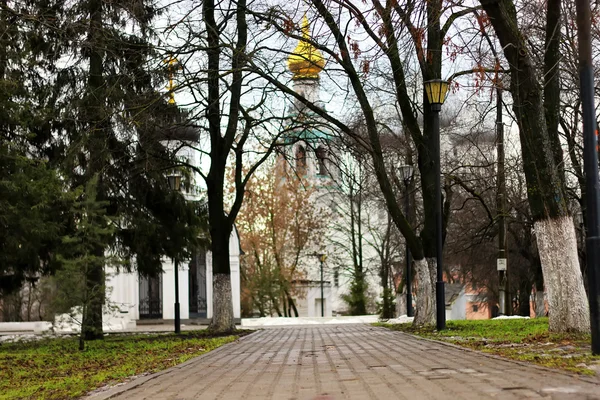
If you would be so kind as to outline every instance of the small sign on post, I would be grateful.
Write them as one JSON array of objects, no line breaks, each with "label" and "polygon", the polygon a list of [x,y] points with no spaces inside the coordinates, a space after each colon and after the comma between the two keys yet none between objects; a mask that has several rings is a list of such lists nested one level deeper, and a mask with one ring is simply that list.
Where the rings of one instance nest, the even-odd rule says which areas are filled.
[{"label": "small sign on post", "polygon": [[506,271],[507,269],[507,259],[505,258],[498,258],[497,261],[497,270],[500,271]]}]

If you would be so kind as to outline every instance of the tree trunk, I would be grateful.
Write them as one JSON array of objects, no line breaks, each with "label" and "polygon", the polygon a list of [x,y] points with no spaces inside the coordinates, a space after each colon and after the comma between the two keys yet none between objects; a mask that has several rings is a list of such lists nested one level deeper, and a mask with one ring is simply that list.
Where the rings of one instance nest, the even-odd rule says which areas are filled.
[{"label": "tree trunk", "polygon": [[[79,351],[83,351],[85,348],[85,340],[84,336],[83,325],[82,324],[82,329],[79,335],[79,341],[78,339],[79,347]],[[82,307],[82,320],[85,320],[85,317],[87,313],[87,308],[85,304]]]},{"label": "tree trunk", "polygon": [[285,293],[290,308],[289,315],[292,316],[291,311],[292,310],[293,310],[295,318],[299,316],[298,312],[297,307],[294,300],[287,289],[286,288]]},{"label": "tree trunk", "polygon": [[573,222],[569,216],[559,218],[536,221],[534,225],[543,272],[550,314],[549,329],[554,332],[577,332],[588,333],[590,328],[589,308],[578,261],[577,246]]},{"label": "tree trunk", "polygon": [[[220,200],[215,201],[214,191],[212,198],[209,195],[209,207],[211,199],[218,214],[209,215],[211,239],[211,248],[213,256],[212,264],[213,270],[213,317],[208,329],[217,332],[229,332],[235,329],[233,311],[230,264],[229,241],[231,230],[228,225],[226,218],[222,210],[222,195]],[[218,218],[219,214],[222,218]]]},{"label": "tree trunk", "polygon": [[429,264],[434,263],[435,265],[435,259],[429,262],[425,259],[414,260],[414,264],[417,275],[418,285],[414,325],[418,326],[431,325],[435,324],[436,320],[435,295],[435,288],[432,283]]},{"label": "tree trunk", "polygon": [[[88,86],[86,96],[85,111],[88,115],[89,132],[90,140],[89,146],[90,156],[89,166],[86,171],[86,180],[89,181],[98,174],[98,183],[96,189],[96,199],[100,202],[107,200],[103,183],[103,171],[106,165],[106,127],[107,123],[104,106],[106,98],[104,76],[102,35],[103,15],[102,0],[92,0],[88,5],[90,19],[89,24],[88,39],[92,48],[89,54],[89,73],[87,82]],[[91,262],[86,273],[86,296],[88,300],[87,311],[82,319],[82,335],[85,340],[103,339],[102,313],[105,294],[104,289],[104,264]],[[104,246],[96,245],[93,251],[98,260],[104,257],[105,250]]]},{"label": "tree trunk", "polygon": [[[92,340],[103,339],[103,318],[104,288],[104,272],[103,265],[96,263],[90,263],[89,268],[86,274],[86,297],[88,304],[83,306],[87,309],[82,318],[82,335],[84,340]],[[104,254],[104,248],[97,248],[96,255],[101,254],[101,258]]]},{"label": "tree trunk", "polygon": [[289,306],[287,302],[287,298],[284,296],[280,296],[282,302],[282,306],[284,314],[285,319],[286,318],[290,316],[289,313]]},{"label": "tree trunk", "polygon": [[535,317],[542,317],[546,316],[545,298],[544,293],[544,288],[543,273],[541,270],[541,264],[536,257],[536,265],[534,278],[535,286]]},{"label": "tree trunk", "polygon": [[233,313],[232,297],[231,278],[230,274],[215,273],[213,276],[213,317],[208,329],[214,332],[231,332],[235,330],[234,318]]}]

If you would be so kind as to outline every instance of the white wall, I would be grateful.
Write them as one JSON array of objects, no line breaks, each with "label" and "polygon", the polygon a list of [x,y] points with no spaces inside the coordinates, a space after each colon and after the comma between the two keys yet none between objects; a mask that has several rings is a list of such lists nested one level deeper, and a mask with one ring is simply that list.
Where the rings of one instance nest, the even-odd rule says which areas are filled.
[{"label": "white wall", "polygon": [[109,302],[119,307],[122,312],[127,311],[130,319],[135,320],[139,319],[139,280],[137,272],[126,273],[122,271],[118,273],[115,267],[110,267],[106,267],[106,287],[109,292],[108,294]]},{"label": "white wall", "polygon": [[[316,300],[321,298],[321,292],[320,285],[317,284],[316,286],[312,286],[308,287],[308,291],[306,297],[307,305],[308,317],[321,317],[321,309],[319,304]],[[332,297],[331,288],[328,286],[324,286],[323,295],[325,299],[324,316],[327,317],[332,317]]]}]

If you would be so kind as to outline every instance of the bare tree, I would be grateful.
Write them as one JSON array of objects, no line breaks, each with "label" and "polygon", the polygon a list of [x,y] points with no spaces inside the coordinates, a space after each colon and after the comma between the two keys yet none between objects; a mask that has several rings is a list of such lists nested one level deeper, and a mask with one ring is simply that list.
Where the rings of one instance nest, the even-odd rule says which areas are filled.
[{"label": "bare tree", "polygon": [[[230,267],[229,239],[241,208],[249,180],[255,172],[282,143],[278,140],[297,127],[295,120],[287,117],[285,108],[273,87],[250,66],[250,59],[261,64],[260,73],[264,75],[274,76],[276,72],[263,55],[265,44],[269,37],[253,18],[247,18],[261,5],[257,2],[218,0],[192,1],[166,29],[166,33],[177,45],[170,48],[183,67],[178,90],[186,101],[180,105],[188,109],[190,120],[201,130],[200,143],[196,148],[202,155],[199,165],[187,165],[200,175],[206,184],[213,269],[213,316],[210,329],[217,331],[229,331],[234,329]],[[230,182],[227,178],[229,167],[232,171]],[[303,119],[302,124],[310,123]]]}]

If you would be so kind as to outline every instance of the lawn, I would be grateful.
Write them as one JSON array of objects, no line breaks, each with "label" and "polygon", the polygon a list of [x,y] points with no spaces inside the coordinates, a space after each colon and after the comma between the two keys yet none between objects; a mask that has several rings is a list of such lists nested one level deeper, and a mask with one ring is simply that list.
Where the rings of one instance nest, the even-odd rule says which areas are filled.
[{"label": "lawn", "polygon": [[416,328],[411,324],[390,324],[380,323],[376,325],[432,339],[443,341],[516,360],[532,362],[549,367],[562,369],[582,374],[591,375],[600,374],[600,356],[591,356],[591,336],[579,334],[558,334],[548,332],[548,318],[543,318],[529,319],[474,320],[458,321],[448,321],[446,325],[447,329],[439,332],[433,327]]},{"label": "lawn", "polygon": [[79,352],[77,338],[56,338],[24,343],[5,343],[0,346],[0,399],[69,399],[84,395],[88,392],[104,385],[118,383],[132,376],[159,371],[178,364],[235,340],[248,331],[240,331],[238,336],[212,336],[206,331],[189,331],[177,336],[173,334],[151,335],[121,335],[109,336],[100,341],[86,342],[86,351]]}]

